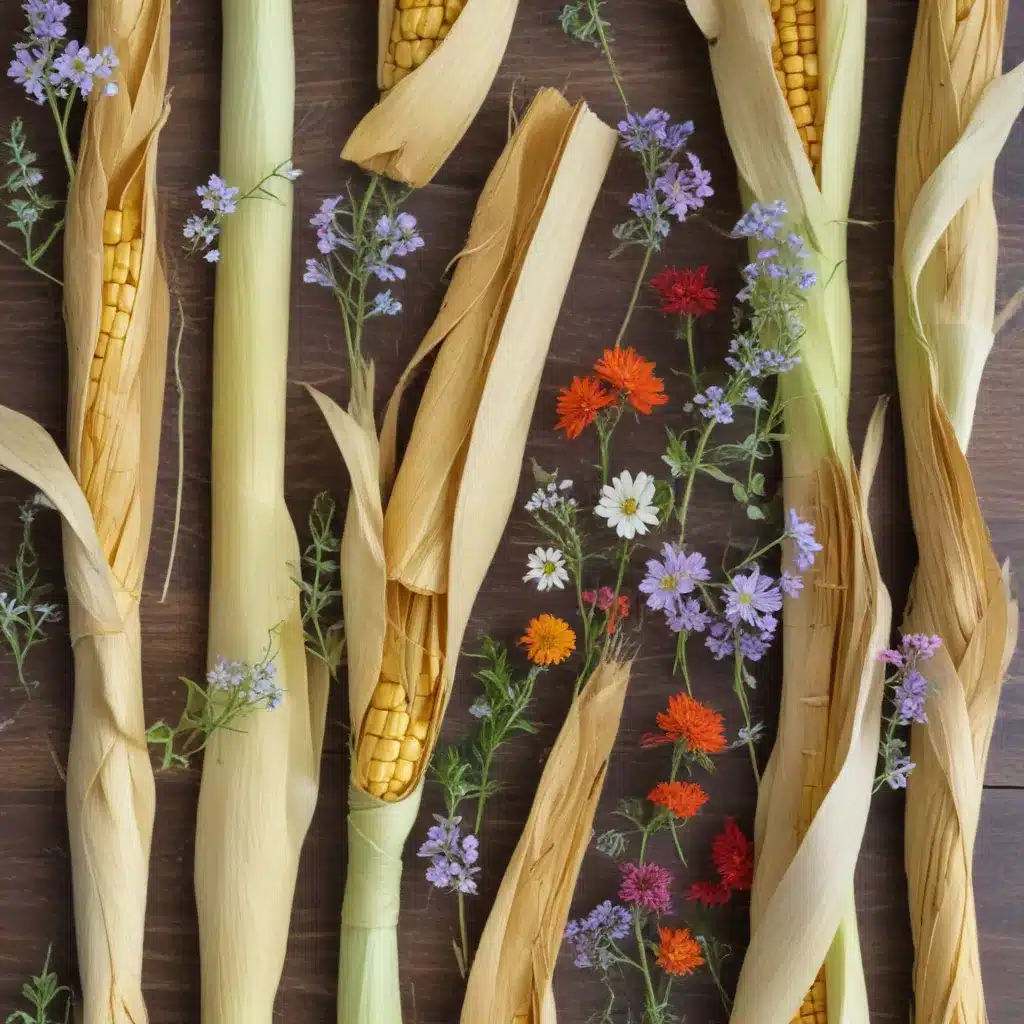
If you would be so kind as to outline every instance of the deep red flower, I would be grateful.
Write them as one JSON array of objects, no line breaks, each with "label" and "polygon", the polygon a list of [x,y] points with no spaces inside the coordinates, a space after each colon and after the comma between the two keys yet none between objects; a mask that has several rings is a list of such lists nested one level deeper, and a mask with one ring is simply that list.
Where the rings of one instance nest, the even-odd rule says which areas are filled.
[{"label": "deep red flower", "polygon": [[706,282],[708,266],[703,265],[695,269],[680,269],[669,267],[651,279],[650,283],[660,296],[663,303],[661,311],[667,314],[699,317],[716,310],[719,299],[719,292]]},{"label": "deep red flower", "polygon": [[702,881],[692,884],[685,894],[685,899],[692,901],[699,901],[706,907],[728,904],[732,894],[732,890],[722,884],[708,881]]},{"label": "deep red flower", "polygon": [[713,839],[712,846],[712,858],[723,886],[731,890],[747,890],[751,888],[754,868],[753,855],[750,841],[732,818],[728,818],[722,832]]}]

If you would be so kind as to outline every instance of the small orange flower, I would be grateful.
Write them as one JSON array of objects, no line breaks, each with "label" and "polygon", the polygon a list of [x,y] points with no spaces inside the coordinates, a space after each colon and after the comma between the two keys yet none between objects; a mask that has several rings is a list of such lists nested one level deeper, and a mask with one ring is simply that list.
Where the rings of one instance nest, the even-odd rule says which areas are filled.
[{"label": "small orange flower", "polygon": [[600,410],[614,403],[614,398],[595,377],[574,377],[570,386],[561,389],[556,406],[559,417],[555,429],[564,430],[569,439],[576,439],[588,425],[594,422]]},{"label": "small orange flower", "polygon": [[665,927],[659,927],[660,944],[657,948],[657,965],[670,975],[683,976],[691,973],[705,963],[700,945],[687,928],[673,930]]},{"label": "small orange flower", "polygon": [[648,795],[648,799],[655,804],[671,811],[674,816],[681,819],[689,819],[695,816],[708,800],[708,795],[698,783],[671,781],[657,784]]},{"label": "small orange flower", "polygon": [[662,732],[645,735],[642,740],[644,747],[679,742],[685,743],[690,753],[711,754],[722,752],[727,745],[724,729],[724,719],[716,710],[681,692],[670,697],[667,712],[657,714],[657,723]]},{"label": "small orange flower", "polygon": [[594,366],[597,376],[622,393],[637,412],[646,415],[652,412],[654,406],[667,403],[668,399],[664,392],[663,380],[653,375],[655,364],[642,358],[633,347],[608,349]]},{"label": "small orange flower", "polygon": [[619,595],[613,608],[611,608],[607,627],[607,634],[610,636],[614,635],[619,621],[628,618],[630,613],[630,600],[628,595]]},{"label": "small orange flower", "polygon": [[529,659],[538,665],[557,665],[564,661],[575,649],[576,636],[569,624],[562,619],[548,614],[543,614],[530,620],[525,633],[519,642],[526,647]]}]

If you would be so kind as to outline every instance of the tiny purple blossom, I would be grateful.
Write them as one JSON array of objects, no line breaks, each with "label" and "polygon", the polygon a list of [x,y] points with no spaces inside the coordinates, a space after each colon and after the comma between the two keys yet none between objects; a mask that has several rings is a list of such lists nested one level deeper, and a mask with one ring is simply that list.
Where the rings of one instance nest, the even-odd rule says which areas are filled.
[{"label": "tiny purple blossom", "polygon": [[717,620],[710,625],[710,632],[704,643],[714,655],[716,660],[721,660],[732,655],[735,649],[733,636],[734,632],[731,626],[727,623]]},{"label": "tiny purple blossom", "polygon": [[701,415],[720,424],[729,424],[733,422],[733,411],[731,405],[724,401],[724,392],[721,387],[714,385],[709,387],[703,392],[694,396],[693,401],[700,409]]},{"label": "tiny purple blossom", "polygon": [[907,787],[909,775],[917,765],[910,761],[909,757],[904,756],[896,759],[892,764],[888,772],[886,773],[884,781],[894,790]]},{"label": "tiny purple blossom", "polygon": [[631,914],[625,908],[606,900],[593,909],[586,917],[570,921],[566,928],[565,937],[574,950],[574,965],[581,968],[607,970],[616,959],[611,944],[626,937],[632,928]]},{"label": "tiny purple blossom", "polygon": [[479,855],[479,845],[477,837],[471,834],[461,835],[461,817],[444,818],[435,814],[436,825],[428,830],[427,838],[418,851],[418,856],[431,859],[431,863],[426,872],[427,880],[437,888],[474,895],[477,891],[475,876],[481,869],[475,865]]},{"label": "tiny purple blossom", "polygon": [[652,192],[648,191],[634,193],[628,202],[630,209],[637,217],[646,218],[653,216],[656,206],[656,199]]},{"label": "tiny purple blossom", "polygon": [[878,652],[878,661],[882,663],[891,665],[897,668],[902,668],[904,664],[903,656],[900,651],[893,649],[885,649]]},{"label": "tiny purple blossom", "polygon": [[673,153],[684,147],[694,132],[694,124],[692,120],[680,123],[672,124],[666,129],[664,141],[665,148],[671,153]]},{"label": "tiny purple blossom", "polygon": [[303,277],[303,282],[329,288],[334,288],[334,280],[329,270],[319,261],[315,259],[308,259],[306,262],[306,268]]},{"label": "tiny purple blossom", "polygon": [[724,589],[725,606],[724,613],[727,620],[734,626],[743,622],[760,629],[762,615],[779,610],[782,606],[782,595],[773,578],[762,574],[759,567],[755,566],[749,573],[739,573],[732,577],[730,586]]},{"label": "tiny purple blossom", "polygon": [[67,44],[63,51],[53,60],[50,76],[50,83],[62,91],[70,87],[77,88],[83,96],[88,96],[92,91],[95,78],[105,79],[110,77],[114,68],[118,67],[118,60],[112,48],[107,46],[98,54],[92,54],[88,48],[73,40]]},{"label": "tiny purple blossom", "polygon": [[762,409],[766,407],[767,403],[756,387],[751,386],[744,391],[743,398],[743,404],[754,409]]},{"label": "tiny purple blossom", "polygon": [[683,222],[689,213],[704,206],[704,200],[714,194],[710,184],[712,175],[702,167],[698,157],[689,151],[686,155],[690,165],[689,169],[682,169],[678,164],[672,163],[666,167],[662,176],[656,179],[654,186],[664,194],[671,210],[679,222]]},{"label": "tiny purple blossom", "polygon": [[65,21],[71,12],[70,5],[59,0],[30,0],[22,6],[27,16],[29,31],[34,40],[58,40],[66,35]]},{"label": "tiny purple blossom", "polygon": [[915,668],[904,674],[898,684],[893,690],[893,700],[896,714],[900,724],[905,725],[913,723],[922,724],[927,723],[927,715],[925,711],[925,704],[929,689],[929,684],[923,675]]},{"label": "tiny purple blossom", "polygon": [[228,215],[236,212],[238,199],[240,190],[236,187],[230,186],[218,175],[212,174],[205,185],[201,185],[196,188],[196,193],[201,199],[201,207],[212,212],[216,215]]},{"label": "tiny purple blossom", "polygon": [[219,262],[220,258],[220,251],[216,247],[205,251],[203,258],[206,262],[213,263]]},{"label": "tiny purple blossom", "polygon": [[16,47],[14,60],[9,64],[7,76],[23,87],[25,91],[37,104],[45,102],[45,93],[47,62],[47,53],[35,47],[30,51],[23,47]]},{"label": "tiny purple blossom", "polygon": [[795,508],[789,508],[788,513],[788,525],[785,535],[793,541],[795,548],[795,562],[800,570],[807,570],[813,566],[816,554],[822,550],[822,545],[815,540],[815,527],[813,523],[802,519]]},{"label": "tiny purple blossom", "polygon": [[766,630],[758,634],[750,633],[742,629],[739,633],[739,651],[743,658],[753,662],[759,662],[769,650],[773,635],[771,631]]},{"label": "tiny purple blossom", "polygon": [[402,309],[401,303],[392,296],[390,290],[386,290],[375,295],[368,315],[374,316],[379,315],[384,315],[391,316],[398,315]]},{"label": "tiny purple blossom", "polygon": [[662,547],[662,560],[652,559],[646,563],[647,574],[639,586],[640,591],[648,595],[646,605],[653,610],[667,610],[674,607],[677,596],[693,592],[696,582],[703,582],[710,579],[710,573],[706,566],[706,558],[697,551],[687,555],[684,550],[676,545],[667,543]]},{"label": "tiny purple blossom", "polygon": [[642,115],[627,113],[626,119],[618,123],[617,128],[624,147],[633,152],[641,152],[653,146],[665,144],[670,117],[667,112],[653,107],[647,114]]},{"label": "tiny purple blossom", "polygon": [[669,610],[667,614],[667,622],[671,632],[703,633],[707,628],[710,621],[710,616],[703,608],[699,600],[692,598],[682,601],[678,601],[673,609]]},{"label": "tiny purple blossom", "polygon": [[754,203],[737,223],[733,230],[734,237],[741,238],[775,239],[782,227],[782,221],[787,212],[787,207],[781,200],[766,204]]},{"label": "tiny purple blossom", "polygon": [[803,588],[803,580],[801,575],[791,573],[787,570],[782,573],[779,579],[779,587],[783,594],[788,597],[795,598],[799,596],[800,592]]}]

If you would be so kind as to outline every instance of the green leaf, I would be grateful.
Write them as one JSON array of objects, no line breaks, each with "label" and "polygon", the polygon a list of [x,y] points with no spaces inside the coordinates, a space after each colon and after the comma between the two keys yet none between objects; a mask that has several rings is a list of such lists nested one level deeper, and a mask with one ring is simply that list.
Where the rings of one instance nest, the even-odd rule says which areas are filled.
[{"label": "green leaf", "polygon": [[748,500],[747,490],[738,482],[733,484],[732,491],[733,495],[737,502],[744,504],[746,504]]},{"label": "green leaf", "polygon": [[755,473],[751,479],[750,485],[750,489],[753,494],[764,497],[765,493],[765,477],[763,473]]},{"label": "green leaf", "polygon": [[757,689],[757,681],[747,668],[744,663],[741,667],[742,678],[745,684],[751,689]]},{"label": "green leaf", "polygon": [[720,482],[728,484],[739,484],[739,481],[715,466],[707,465],[700,466],[701,471]]},{"label": "green leaf", "polygon": [[765,520],[766,516],[764,511],[761,506],[751,503],[746,506],[747,517],[752,520]]}]

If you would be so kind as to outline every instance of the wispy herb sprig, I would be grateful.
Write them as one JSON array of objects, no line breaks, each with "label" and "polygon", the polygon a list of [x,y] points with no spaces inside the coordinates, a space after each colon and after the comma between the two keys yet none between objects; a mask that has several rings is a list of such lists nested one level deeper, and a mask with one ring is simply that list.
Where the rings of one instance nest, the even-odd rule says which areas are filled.
[{"label": "wispy herb sprig", "polygon": [[295,580],[301,591],[302,615],[306,649],[326,665],[334,678],[344,655],[345,640],[340,605],[340,567],[339,563],[340,539],[333,533],[336,504],[327,492],[320,492],[314,499],[308,519],[311,540],[302,556],[302,575]]},{"label": "wispy herb sprig", "polygon": [[[67,1024],[71,1020],[72,1000],[71,988],[60,984],[57,974],[49,969],[52,947],[48,949],[42,972],[37,976],[32,976],[30,980],[22,986],[21,994],[30,1009],[17,1009],[6,1017],[6,1024]],[[63,1014],[59,1017],[50,1015],[59,1013],[59,1002],[63,999],[64,1003]]]},{"label": "wispy herb sprig", "polygon": [[161,768],[186,768],[191,758],[202,750],[219,730],[244,731],[240,726],[248,715],[259,710],[274,711],[283,699],[283,693],[277,681],[274,660],[276,652],[276,629],[271,635],[260,661],[254,664],[218,657],[213,667],[206,673],[205,686],[185,677],[181,680],[187,687],[186,704],[178,723],[173,727],[161,720],[147,728],[147,741],[161,753]]},{"label": "wispy herb sprig", "polygon": [[37,555],[32,538],[32,529],[38,509],[45,503],[45,499],[35,499],[21,505],[19,512],[22,528],[22,535],[13,564],[0,568],[0,634],[15,663],[18,679],[27,696],[31,698],[38,687],[38,681],[29,679],[26,673],[26,662],[31,650],[46,639],[45,627],[62,619],[60,606],[45,600],[52,588],[41,582]]}]

